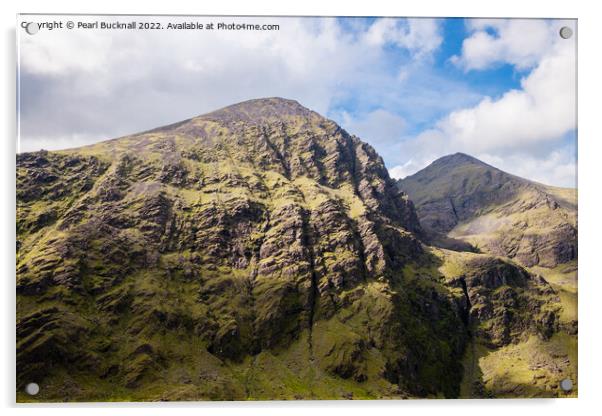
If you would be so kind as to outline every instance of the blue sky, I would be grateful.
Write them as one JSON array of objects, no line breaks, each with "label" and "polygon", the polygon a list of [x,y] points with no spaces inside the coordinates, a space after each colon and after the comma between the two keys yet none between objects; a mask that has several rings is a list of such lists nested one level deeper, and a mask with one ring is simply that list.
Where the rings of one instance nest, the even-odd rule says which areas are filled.
[{"label": "blue sky", "polygon": [[[551,75],[539,83],[553,91],[557,83],[569,84],[564,93],[571,96],[556,108],[539,108],[547,105],[536,92],[525,92],[523,85],[533,75],[531,84],[542,70],[536,71],[542,62],[554,61],[559,68],[574,59],[574,43],[560,39],[555,30],[569,23],[555,20],[515,21],[499,20],[488,23],[473,24],[471,19],[437,19],[436,24],[441,43],[429,55],[418,58],[404,47],[393,43],[383,48],[388,73],[392,78],[402,67],[408,70],[403,83],[390,82],[388,93],[355,91],[337,101],[330,107],[329,116],[353,132],[372,143],[383,157],[393,176],[403,177],[416,171],[443,154],[459,151],[469,153],[509,171],[544,183],[565,186],[576,186],[576,125],[573,111],[575,103],[574,71],[555,81]],[[477,107],[486,99],[493,103],[492,114],[498,113],[509,116],[508,125],[533,115],[533,131],[540,129],[548,117],[563,113],[567,120],[551,131],[533,135],[528,133],[529,125],[523,121],[516,132],[509,128],[507,137],[495,137],[488,146],[490,130],[497,126],[485,124],[482,130],[475,133],[472,140],[446,141],[446,133],[454,129],[442,129],[433,128],[455,111],[462,111],[473,117],[469,109]],[[380,132],[375,126],[378,122],[357,122],[372,112],[384,110],[400,119],[398,130]],[[523,23],[525,35],[533,30],[542,32],[550,37],[521,49],[522,40],[517,38]],[[490,54],[477,48],[477,53],[466,57],[471,41],[482,37],[490,42],[485,45],[495,51]],[[538,103],[513,112],[508,112],[512,95],[522,95],[525,100]],[[433,147],[426,139],[420,147],[421,137],[429,137],[425,133],[440,135],[441,145]],[[343,21],[342,26],[353,31],[353,26]],[[480,118],[487,118],[487,112],[480,111]],[[480,61],[479,52],[486,57],[485,62]]]},{"label": "blue sky", "polygon": [[[292,98],[338,122],[343,128],[372,144],[383,157],[392,177],[402,177],[415,172],[439,157],[461,150],[517,175],[553,185],[576,186],[575,39],[563,40],[558,35],[559,28],[567,25],[576,29],[573,21],[537,20],[327,18],[226,18],[238,22],[280,24],[279,32],[201,32],[41,31],[33,37],[19,32],[20,58],[20,150],[56,149],[79,146],[171,123],[247,99],[269,96]],[[225,18],[204,18],[215,21]]]}]

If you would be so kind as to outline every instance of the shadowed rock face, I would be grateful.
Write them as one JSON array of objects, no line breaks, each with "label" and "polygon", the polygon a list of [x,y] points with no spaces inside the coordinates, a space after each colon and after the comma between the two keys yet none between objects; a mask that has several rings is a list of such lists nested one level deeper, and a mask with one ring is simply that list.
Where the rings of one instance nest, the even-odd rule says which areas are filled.
[{"label": "shadowed rock face", "polygon": [[[336,398],[350,394],[346,383],[365,397],[401,397],[434,394],[457,395],[461,370],[459,362],[467,334],[452,296],[427,285],[408,284],[402,270],[412,264],[431,262],[418,239],[423,234],[412,204],[389,177],[382,160],[371,147],[335,124],[291,100],[274,98],[249,101],[166,127],[81,148],[62,151],[21,154],[17,158],[17,370],[19,386],[33,379],[54,387],[45,389],[46,400],[77,399],[157,399]],[[260,380],[267,376],[278,379],[269,383]]]},{"label": "shadowed rock face", "polygon": [[465,154],[457,153],[437,160],[423,170],[398,182],[399,188],[408,194],[416,206],[420,222],[433,241],[454,249],[467,250],[461,243],[469,243],[474,248],[497,255],[509,257],[529,267],[534,266],[552,267],[576,259],[577,243],[576,218],[576,190],[555,188],[532,182],[506,173]]},{"label": "shadowed rock face", "polygon": [[554,291],[540,277],[532,276],[523,269],[500,259],[486,256],[479,256],[465,262],[466,274],[460,277],[469,307],[469,320],[475,328],[475,336],[488,346],[495,348],[525,339],[529,334],[536,333],[542,338],[548,338],[559,329],[557,319],[559,300]]}]

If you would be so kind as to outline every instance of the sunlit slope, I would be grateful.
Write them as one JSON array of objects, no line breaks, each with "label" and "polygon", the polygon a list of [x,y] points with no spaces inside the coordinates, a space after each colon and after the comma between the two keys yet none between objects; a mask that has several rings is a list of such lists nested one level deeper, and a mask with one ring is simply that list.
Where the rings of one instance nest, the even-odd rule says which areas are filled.
[{"label": "sunlit slope", "polygon": [[[402,267],[428,258],[418,238],[421,232],[412,204],[400,194],[375,150],[333,123],[293,101],[275,98],[247,102],[162,128],[77,149],[20,154],[17,161],[17,346],[18,388],[33,379],[42,386],[40,395],[30,399],[19,390],[19,400],[198,400],[442,396],[455,397],[459,392],[462,353],[467,335],[452,300],[439,282],[440,294],[434,297],[430,289],[411,285],[403,279]],[[423,304],[435,305],[437,316]]]}]

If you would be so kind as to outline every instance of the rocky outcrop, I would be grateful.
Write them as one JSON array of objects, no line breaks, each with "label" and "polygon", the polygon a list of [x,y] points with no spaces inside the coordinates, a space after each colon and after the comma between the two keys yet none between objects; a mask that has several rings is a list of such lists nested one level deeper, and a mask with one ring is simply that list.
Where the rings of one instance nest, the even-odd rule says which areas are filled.
[{"label": "rocky outcrop", "polygon": [[491,348],[496,348],[526,340],[529,335],[536,335],[543,339],[547,339],[559,329],[560,299],[544,279],[529,273],[520,267],[498,258],[482,255],[476,255],[462,265],[466,273],[455,278],[452,284],[463,289],[464,296],[460,306],[466,313],[465,323],[471,327],[474,336]]},{"label": "rocky outcrop", "polygon": [[[42,152],[18,156],[19,245],[17,255],[18,340],[23,346],[18,356],[20,386],[34,374],[39,382],[52,379],[58,387],[66,375],[83,383],[78,398],[92,398],[83,381],[97,378],[150,400],[158,387],[189,380],[197,393],[173,393],[173,397],[207,398],[236,397],[252,390],[252,381],[241,382],[240,371],[256,374],[259,356],[283,361],[295,382],[286,386],[312,386],[321,381],[303,379],[308,368],[337,388],[325,392],[335,399],[346,380],[378,397],[442,394],[455,397],[459,383],[459,361],[467,335],[450,297],[408,285],[400,270],[427,255],[420,241],[422,231],[412,204],[389,177],[382,160],[373,149],[332,122],[290,100],[266,99],[246,102],[171,126],[62,153]],[[47,339],[31,349],[28,332],[44,324]],[[72,363],[81,356],[73,351],[90,351],[93,357],[83,367]],[[49,400],[61,399],[61,390],[47,391]],[[306,390],[301,397],[314,397],[316,391]],[[166,389],[156,397],[170,396]]]}]

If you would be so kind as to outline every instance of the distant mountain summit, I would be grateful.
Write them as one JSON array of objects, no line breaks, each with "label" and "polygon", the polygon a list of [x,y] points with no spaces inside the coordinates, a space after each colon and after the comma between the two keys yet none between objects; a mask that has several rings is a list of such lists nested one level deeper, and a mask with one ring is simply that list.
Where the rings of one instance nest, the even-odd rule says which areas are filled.
[{"label": "distant mountain summit", "polygon": [[480,160],[474,157],[464,153],[458,152],[440,158],[434,161],[430,166],[437,167],[455,167],[459,165],[469,165],[467,164],[477,165],[485,167],[491,167],[491,166]]},{"label": "distant mountain summit", "polygon": [[[432,238],[446,244],[453,244],[455,239],[469,243],[481,250],[515,259],[527,266],[538,265],[552,267],[575,259],[577,247],[576,232],[576,190],[550,187],[509,174],[466,154],[457,153],[439,159],[417,173],[399,181],[398,185],[416,205],[421,224]],[[443,241],[443,237],[451,238]]]}]

